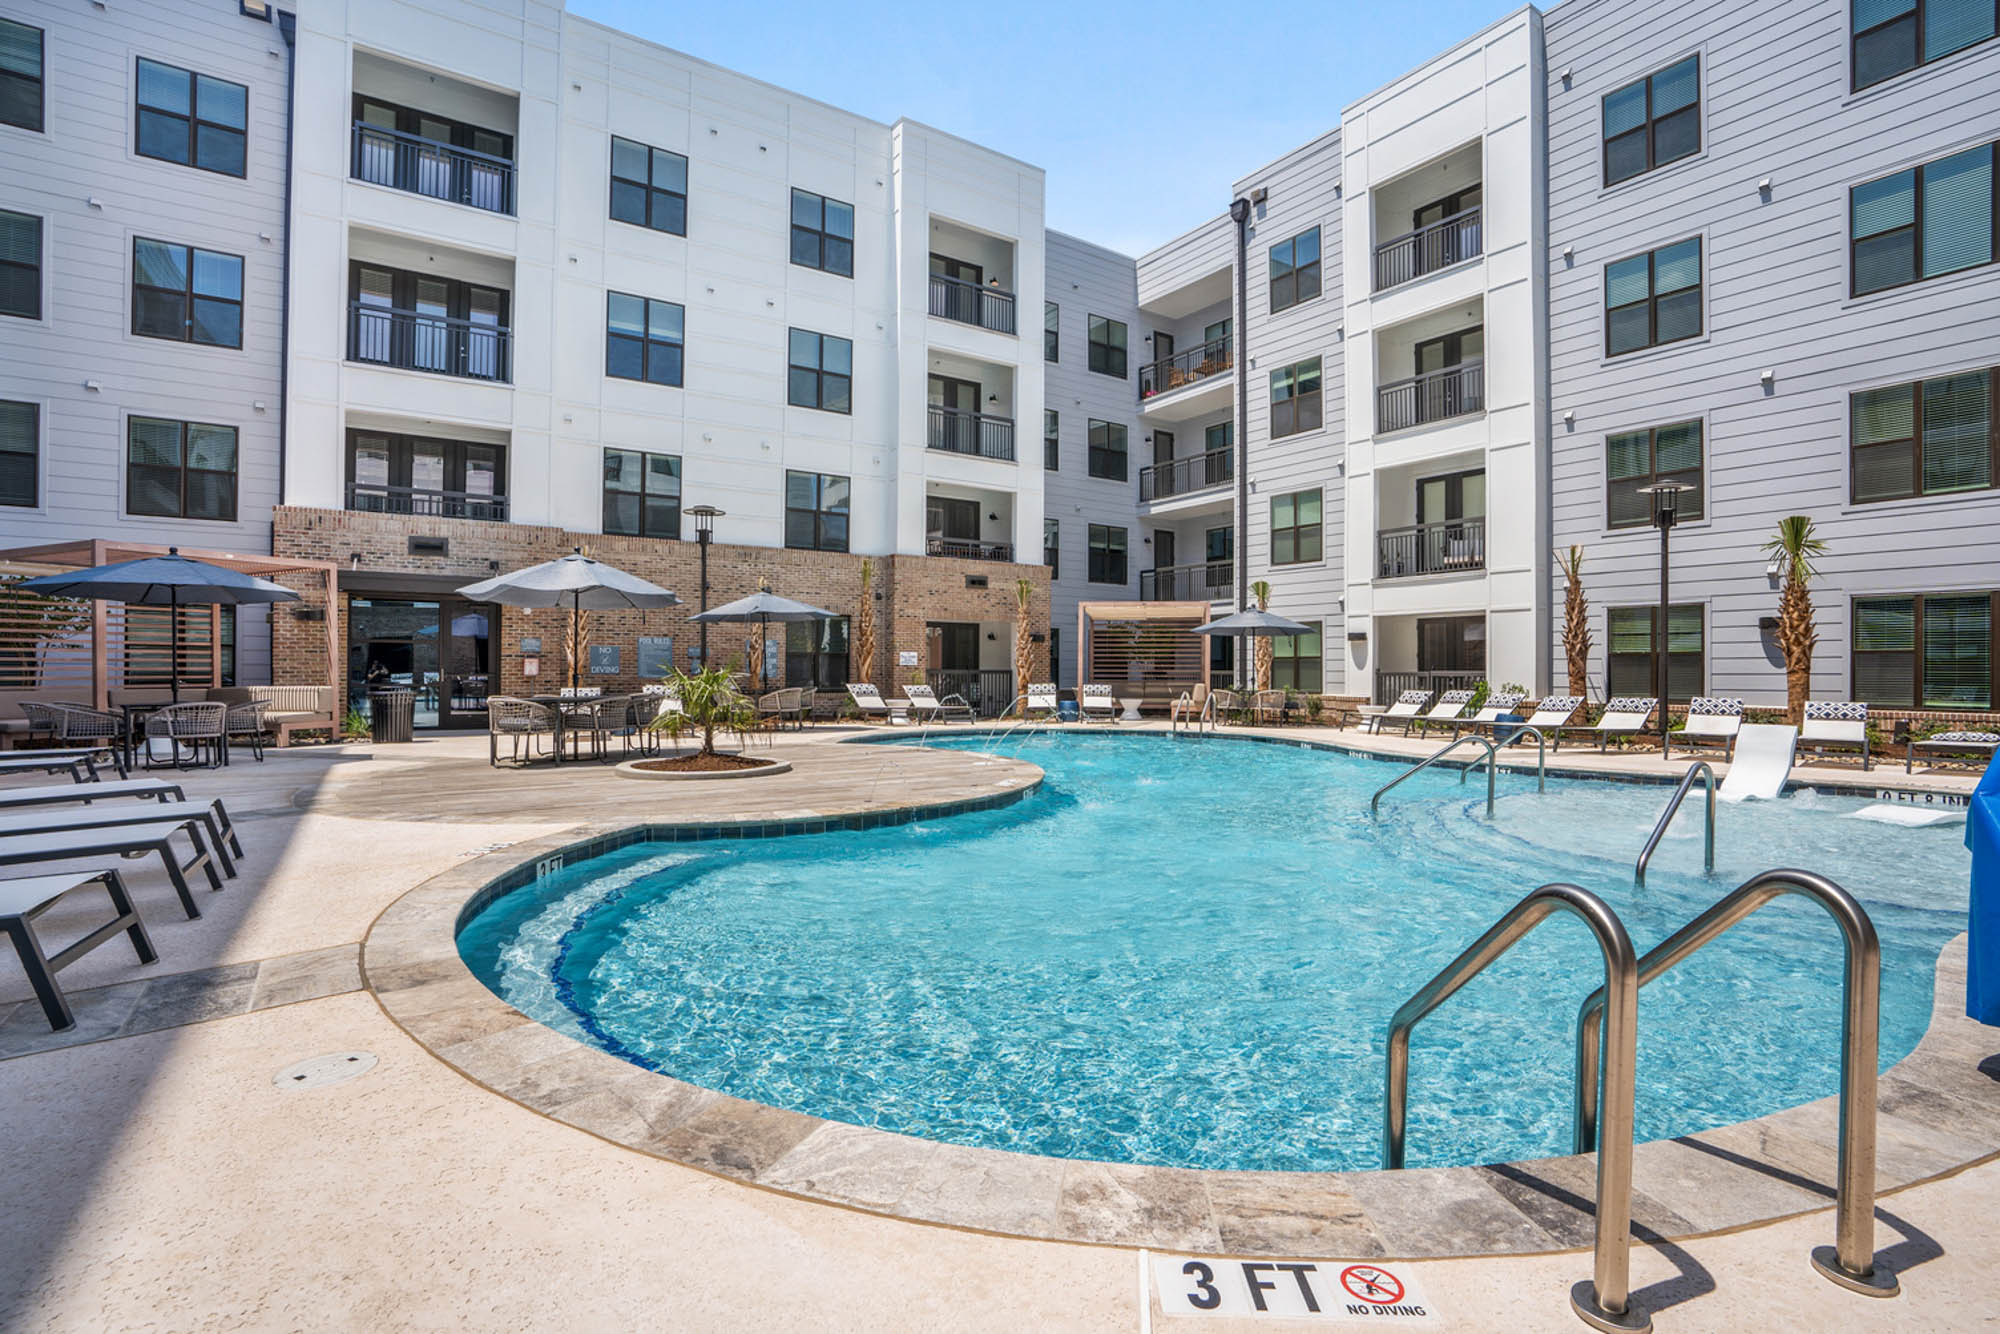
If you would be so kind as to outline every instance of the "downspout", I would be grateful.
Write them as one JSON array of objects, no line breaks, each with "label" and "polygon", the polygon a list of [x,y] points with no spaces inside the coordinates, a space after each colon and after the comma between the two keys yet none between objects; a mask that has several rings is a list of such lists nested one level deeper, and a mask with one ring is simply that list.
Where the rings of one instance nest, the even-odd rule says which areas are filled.
[{"label": "downspout", "polygon": [[[1235,527],[1235,574],[1237,612],[1248,609],[1248,470],[1247,238],[1252,206],[1247,198],[1238,197],[1230,205],[1230,216],[1236,227],[1236,253],[1234,329],[1236,480]],[[1236,661],[1233,683],[1241,693],[1249,663],[1249,636],[1239,635],[1236,642]]]},{"label": "downspout", "polygon": [[286,124],[281,255],[280,362],[278,489],[278,505],[285,504],[288,452],[289,320],[291,253],[291,215],[293,188],[295,143],[296,51],[295,14],[288,11],[276,11],[275,19],[286,48]]}]

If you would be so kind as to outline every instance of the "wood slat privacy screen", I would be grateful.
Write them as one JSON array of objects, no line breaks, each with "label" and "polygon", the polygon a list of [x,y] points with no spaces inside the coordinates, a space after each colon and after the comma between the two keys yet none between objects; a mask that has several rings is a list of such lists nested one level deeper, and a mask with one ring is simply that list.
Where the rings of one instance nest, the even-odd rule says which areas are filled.
[{"label": "wood slat privacy screen", "polygon": [[1163,684],[1185,689],[1205,680],[1207,649],[1205,639],[1190,633],[1206,619],[1201,613],[1184,618],[1131,620],[1090,618],[1087,622],[1088,648],[1085,682]]},{"label": "wood slat privacy screen", "polygon": [[[54,571],[55,567],[0,563],[0,691],[11,697],[75,703],[93,703],[96,690],[92,634],[94,604],[87,600],[54,599],[20,591],[14,586],[27,577]],[[172,626],[168,608],[107,603],[103,606],[105,683],[112,687],[168,686],[171,680]],[[217,683],[219,654],[216,639],[219,609],[212,606],[181,607],[179,674],[183,687],[203,688]]]}]

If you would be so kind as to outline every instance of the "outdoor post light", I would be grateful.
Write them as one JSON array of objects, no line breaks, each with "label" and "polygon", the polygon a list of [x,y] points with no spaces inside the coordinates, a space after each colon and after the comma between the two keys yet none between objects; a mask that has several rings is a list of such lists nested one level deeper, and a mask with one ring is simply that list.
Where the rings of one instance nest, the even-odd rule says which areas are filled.
[{"label": "outdoor post light", "polygon": [[1676,525],[1679,494],[1695,489],[1689,484],[1678,482],[1661,482],[1637,488],[1641,493],[1652,497],[1653,524],[1660,532],[1660,596],[1658,621],[1654,637],[1654,687],[1656,692],[1661,744],[1665,754],[1668,744],[1668,659],[1669,573],[1669,532]]},{"label": "outdoor post light", "polygon": [[[708,558],[714,520],[726,514],[718,508],[705,504],[688,508],[684,513],[694,520],[700,553],[699,594],[700,611],[705,613],[709,608]],[[701,622],[699,634],[700,665],[704,671],[709,667],[707,622]]]}]

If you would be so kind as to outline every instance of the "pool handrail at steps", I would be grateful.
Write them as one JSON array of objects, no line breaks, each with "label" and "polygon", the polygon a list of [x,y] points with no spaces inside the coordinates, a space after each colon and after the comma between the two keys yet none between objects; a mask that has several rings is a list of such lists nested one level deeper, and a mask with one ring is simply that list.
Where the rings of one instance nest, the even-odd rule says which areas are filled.
[{"label": "pool handrail at steps", "polygon": [[[1851,893],[1825,877],[1796,869],[1778,868],[1760,873],[1727,894],[1636,961],[1636,988],[1662,975],[1777,897],[1795,893],[1819,903],[1840,927],[1844,942],[1843,1009],[1835,1246],[1813,1248],[1812,1266],[1831,1281],[1865,1295],[1890,1297],[1900,1290],[1896,1276],[1874,1265],[1873,1226],[1875,1180],[1881,945],[1871,917]],[[1578,1013],[1576,1102],[1573,1147],[1576,1153],[1590,1153],[1599,1140],[1597,1079],[1600,1017],[1605,1013],[1606,993],[1602,987],[1585,999]],[[1630,1108],[1623,1108],[1614,1135],[1628,1133]]]},{"label": "pool handrail at steps", "polygon": [[1582,1320],[1600,1330],[1644,1332],[1653,1328],[1649,1317],[1629,1305],[1629,1280],[1639,967],[1630,937],[1619,917],[1601,898],[1575,885],[1554,882],[1532,890],[1395,1012],[1387,1036],[1384,1167],[1401,1170],[1405,1159],[1410,1034],[1414,1026],[1492,964],[1554,912],[1569,912],[1589,926],[1604,959],[1605,983],[1593,996],[1604,999],[1604,1056],[1602,1067],[1602,1151],[1597,1156],[1593,1277],[1571,1287],[1571,1307]]},{"label": "pool handrail at steps", "polygon": [[1717,808],[1717,782],[1712,768],[1706,761],[1695,761],[1690,766],[1676,788],[1637,859],[1635,870],[1635,883],[1643,888],[1648,864],[1681,805],[1688,795],[1697,776],[1706,778],[1705,870],[1712,875],[1715,868],[1715,827]]},{"label": "pool handrail at steps", "polygon": [[[1543,735],[1537,728],[1522,727],[1511,731],[1504,740],[1490,740],[1473,732],[1457,737],[1374,792],[1370,800],[1371,815],[1378,811],[1381,798],[1396,787],[1443,758],[1463,743],[1474,742],[1483,747],[1488,784],[1486,809],[1489,819],[1494,813],[1497,767],[1496,756],[1500,746],[1510,744],[1528,732],[1534,732],[1538,741],[1537,790],[1545,790],[1546,772],[1546,754],[1542,745]],[[1478,767],[1482,761],[1476,760],[1460,768],[1461,786],[1471,770]]]}]

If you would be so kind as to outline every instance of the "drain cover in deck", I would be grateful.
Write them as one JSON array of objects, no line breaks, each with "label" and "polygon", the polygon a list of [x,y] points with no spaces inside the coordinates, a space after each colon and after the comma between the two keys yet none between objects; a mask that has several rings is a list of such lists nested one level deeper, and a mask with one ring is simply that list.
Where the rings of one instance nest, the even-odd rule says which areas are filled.
[{"label": "drain cover in deck", "polygon": [[287,1067],[276,1074],[273,1081],[277,1087],[293,1089],[317,1089],[345,1082],[366,1073],[375,1067],[378,1057],[367,1052],[338,1052],[312,1057]]}]

